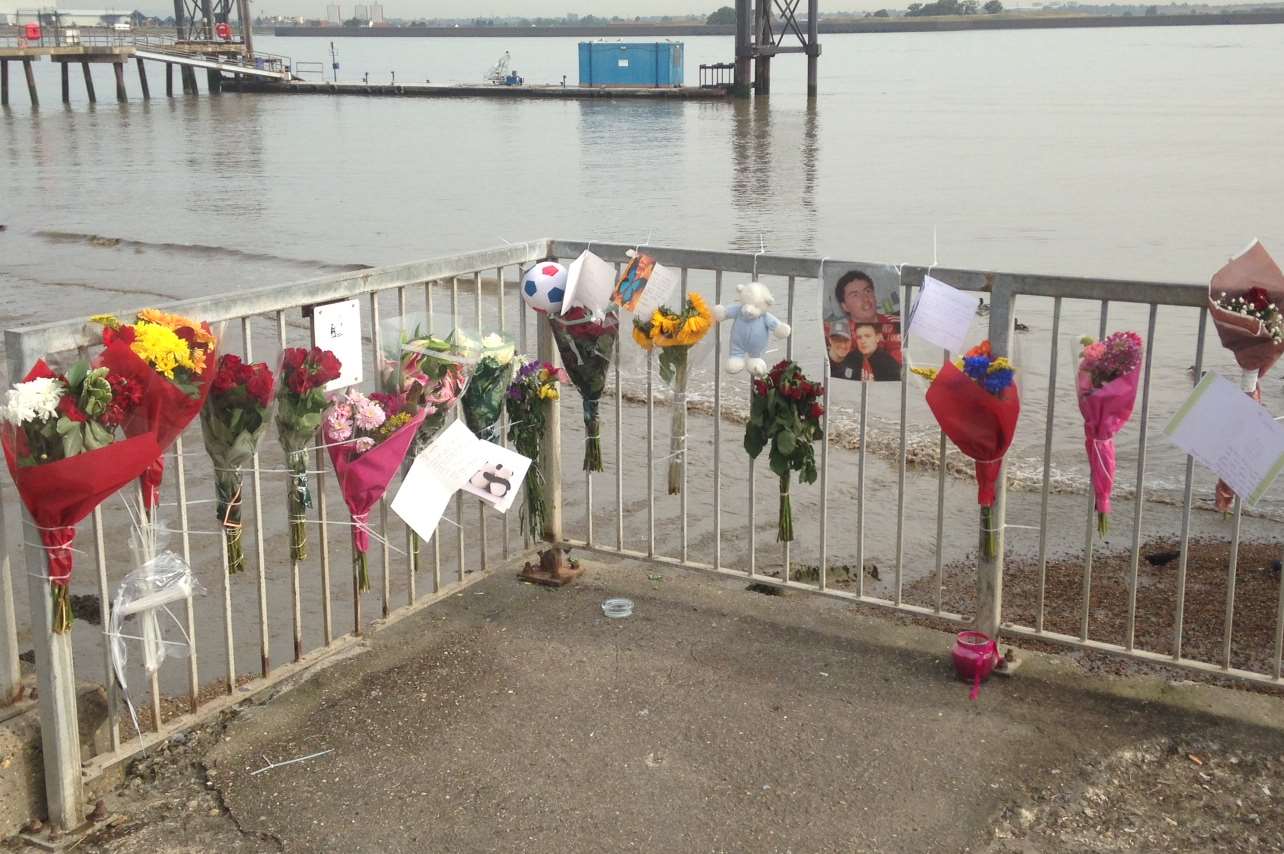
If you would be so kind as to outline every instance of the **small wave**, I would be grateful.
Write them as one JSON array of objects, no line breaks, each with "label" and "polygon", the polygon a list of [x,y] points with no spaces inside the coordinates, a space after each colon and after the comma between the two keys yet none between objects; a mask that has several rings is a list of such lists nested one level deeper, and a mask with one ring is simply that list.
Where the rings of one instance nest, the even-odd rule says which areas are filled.
[{"label": "small wave", "polygon": [[132,247],[192,256],[208,257],[215,256],[259,261],[282,262],[328,272],[349,272],[371,268],[366,264],[336,264],[310,259],[303,259],[249,251],[227,247],[198,244],[141,241],[132,239],[94,234],[53,230],[40,230],[33,233],[37,236],[54,243],[81,243],[100,248]]}]

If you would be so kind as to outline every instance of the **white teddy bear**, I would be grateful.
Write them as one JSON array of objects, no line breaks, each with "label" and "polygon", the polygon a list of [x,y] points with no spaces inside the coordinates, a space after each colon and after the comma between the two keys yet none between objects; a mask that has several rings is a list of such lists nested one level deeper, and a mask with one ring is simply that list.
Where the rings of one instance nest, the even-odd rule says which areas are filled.
[{"label": "white teddy bear", "polygon": [[775,303],[774,297],[766,286],[756,281],[737,286],[738,304],[728,308],[718,305],[713,308],[715,319],[720,322],[729,318],[733,320],[729,356],[727,363],[728,372],[733,374],[747,368],[753,376],[764,376],[767,372],[767,366],[762,357],[766,351],[771,335],[782,340],[791,334],[791,327],[766,310]]}]

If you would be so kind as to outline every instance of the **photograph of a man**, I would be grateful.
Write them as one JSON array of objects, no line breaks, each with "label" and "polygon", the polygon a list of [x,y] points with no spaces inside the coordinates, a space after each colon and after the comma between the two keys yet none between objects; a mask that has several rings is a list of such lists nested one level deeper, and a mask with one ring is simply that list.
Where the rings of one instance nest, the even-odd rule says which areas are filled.
[{"label": "photograph of a man", "polygon": [[900,276],[893,267],[874,266],[857,269],[835,265],[833,274],[827,269],[822,292],[822,310],[832,377],[860,381],[899,381],[901,372]]}]

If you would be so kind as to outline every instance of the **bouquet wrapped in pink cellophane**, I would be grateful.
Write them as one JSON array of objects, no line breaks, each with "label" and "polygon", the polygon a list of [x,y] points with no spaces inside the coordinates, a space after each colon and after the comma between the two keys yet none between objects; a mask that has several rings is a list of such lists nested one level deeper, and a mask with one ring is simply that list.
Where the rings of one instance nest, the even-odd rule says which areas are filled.
[{"label": "bouquet wrapped in pink cellophane", "polygon": [[1132,416],[1140,374],[1142,343],[1140,336],[1132,332],[1116,332],[1099,343],[1085,337],[1076,383],[1078,403],[1084,419],[1085,445],[1088,455],[1100,536],[1104,537],[1108,529],[1108,517],[1111,510],[1111,494],[1116,471],[1116,453],[1114,438]]}]

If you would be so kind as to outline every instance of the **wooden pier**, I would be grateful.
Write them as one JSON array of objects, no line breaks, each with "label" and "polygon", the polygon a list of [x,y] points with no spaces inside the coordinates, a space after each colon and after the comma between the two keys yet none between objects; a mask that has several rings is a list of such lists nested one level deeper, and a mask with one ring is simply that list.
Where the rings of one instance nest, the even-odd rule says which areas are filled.
[{"label": "wooden pier", "polygon": [[240,80],[225,80],[224,87],[229,91],[287,94],[346,95],[429,98],[570,99],[712,100],[724,100],[731,94],[729,87],[591,87],[552,85],[524,85],[514,86],[475,84],[440,85],[436,84],[379,84],[359,82],[276,81],[244,78]]},{"label": "wooden pier", "polygon": [[154,42],[149,39],[127,42],[116,40],[106,43],[65,43],[60,39],[50,44],[25,44],[16,39],[0,39],[0,106],[9,106],[11,101],[10,63],[21,63],[30,102],[35,107],[40,101],[32,64],[45,59],[60,65],[62,103],[70,102],[70,64],[80,63],[88,101],[96,103],[97,95],[90,69],[91,64],[112,64],[117,101],[126,101],[125,66],[133,59],[135,63],[144,100],[150,98],[151,92],[144,60],[165,64],[166,96],[173,96],[173,72],[176,65],[179,69],[184,93],[197,94],[196,70],[206,70],[209,92],[220,92],[225,78],[247,76],[279,81],[290,78],[289,71],[274,61],[267,64],[246,61],[243,46],[235,43],[224,45],[204,43],[190,44],[179,41]]}]

